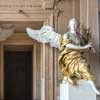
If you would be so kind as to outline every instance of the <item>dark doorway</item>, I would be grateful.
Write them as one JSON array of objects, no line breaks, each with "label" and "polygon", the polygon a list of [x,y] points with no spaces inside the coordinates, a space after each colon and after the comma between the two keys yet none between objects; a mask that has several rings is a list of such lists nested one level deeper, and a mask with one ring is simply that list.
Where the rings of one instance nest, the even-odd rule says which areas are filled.
[{"label": "dark doorway", "polygon": [[5,72],[4,77],[5,78],[4,85],[4,90],[5,100],[32,100],[32,51],[4,51],[4,74]]}]

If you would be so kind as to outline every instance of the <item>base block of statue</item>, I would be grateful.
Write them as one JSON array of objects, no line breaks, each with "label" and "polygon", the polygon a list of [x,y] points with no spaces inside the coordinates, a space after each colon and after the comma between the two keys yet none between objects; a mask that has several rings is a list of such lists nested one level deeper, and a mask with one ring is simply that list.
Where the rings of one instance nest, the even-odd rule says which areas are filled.
[{"label": "base block of statue", "polygon": [[91,86],[88,82],[85,81],[81,83],[76,86],[71,85],[68,83],[64,83],[60,84],[60,100],[96,100],[96,94],[93,90]]}]

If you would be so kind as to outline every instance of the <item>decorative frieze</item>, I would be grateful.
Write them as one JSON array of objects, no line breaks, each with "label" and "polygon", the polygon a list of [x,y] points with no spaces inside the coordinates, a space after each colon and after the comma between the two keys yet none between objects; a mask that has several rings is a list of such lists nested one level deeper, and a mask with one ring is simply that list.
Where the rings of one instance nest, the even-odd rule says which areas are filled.
[{"label": "decorative frieze", "polygon": [[34,1],[31,0],[27,1],[29,0],[25,1],[21,0],[14,1],[16,0],[7,0],[9,1],[4,0],[2,3],[2,0],[0,0],[0,10],[9,10],[13,11],[11,10],[23,9],[27,9],[32,10],[36,8],[41,8],[42,6],[42,1],[39,0],[38,2],[33,0]]},{"label": "decorative frieze", "polygon": [[8,1],[4,0],[0,0],[0,11],[4,10],[3,11],[9,10],[10,11],[23,10],[32,10],[30,11],[38,9],[43,9],[41,10],[48,8],[53,8],[54,0],[6,0]]}]

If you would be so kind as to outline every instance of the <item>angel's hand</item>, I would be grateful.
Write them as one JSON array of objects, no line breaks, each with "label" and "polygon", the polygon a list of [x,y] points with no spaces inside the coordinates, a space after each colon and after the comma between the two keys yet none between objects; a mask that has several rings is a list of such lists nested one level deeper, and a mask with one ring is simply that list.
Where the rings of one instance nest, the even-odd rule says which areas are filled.
[{"label": "angel's hand", "polygon": [[86,45],[85,44],[84,49],[92,48],[94,46],[92,45],[94,44],[90,43]]},{"label": "angel's hand", "polygon": [[89,48],[88,52],[96,53],[96,51],[94,47],[90,48]]},{"label": "angel's hand", "polygon": [[92,52],[95,53],[96,53],[96,52],[95,48],[91,48]]}]

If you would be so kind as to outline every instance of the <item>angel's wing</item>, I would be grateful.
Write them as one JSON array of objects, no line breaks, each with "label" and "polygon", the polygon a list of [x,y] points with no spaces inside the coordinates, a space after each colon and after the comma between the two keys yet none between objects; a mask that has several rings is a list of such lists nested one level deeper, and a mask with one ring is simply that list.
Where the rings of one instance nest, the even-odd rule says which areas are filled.
[{"label": "angel's wing", "polygon": [[0,41],[4,41],[5,40],[9,37],[14,33],[14,29],[15,29],[13,25],[11,24],[2,24],[0,27]]},{"label": "angel's wing", "polygon": [[46,25],[47,26],[43,26],[40,30],[34,30],[30,28],[27,28],[26,30],[28,35],[32,38],[40,42],[45,43],[50,43],[51,46],[54,47],[58,48],[60,51],[60,41],[61,35],[53,31],[55,30],[50,26]]}]

